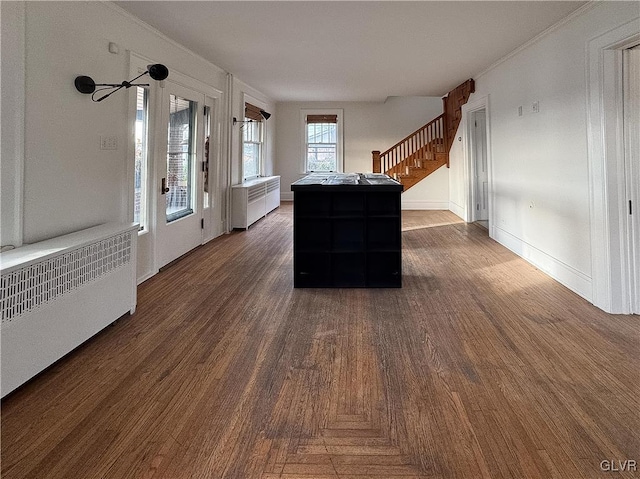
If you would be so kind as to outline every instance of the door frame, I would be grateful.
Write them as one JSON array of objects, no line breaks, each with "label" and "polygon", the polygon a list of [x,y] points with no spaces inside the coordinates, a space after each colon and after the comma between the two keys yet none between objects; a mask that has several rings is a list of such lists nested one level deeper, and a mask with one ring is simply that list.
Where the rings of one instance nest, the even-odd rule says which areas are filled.
[{"label": "door frame", "polygon": [[[203,174],[202,170],[204,125],[202,114],[205,103],[205,95],[201,92],[177,82],[171,78],[166,80],[159,90],[159,127],[156,131],[155,163],[156,167],[150,191],[155,192],[156,204],[156,228],[155,232],[156,246],[155,264],[159,268],[165,266],[204,242],[204,233],[201,223],[203,216]],[[168,149],[167,126],[170,120],[169,99],[171,94],[195,102],[193,133],[193,146],[195,151],[189,160],[191,164],[190,179],[191,186],[189,191],[192,200],[191,213],[181,216],[170,221],[166,220],[166,196],[161,190],[161,178],[167,178],[167,163]],[[182,241],[177,240],[181,237]]]},{"label": "door frame", "polygon": [[[167,126],[162,124],[162,91],[166,82],[149,81],[149,112],[148,157],[148,228],[138,234],[138,262],[145,262],[139,266],[137,273],[138,284],[153,276],[159,271],[158,260],[157,210],[159,190],[156,180],[158,176],[158,139],[162,137],[160,133]],[[214,103],[213,135],[219,140],[212,153],[219,172],[215,181],[210,171],[211,191],[216,194],[211,198],[217,208],[210,208],[211,218],[205,218],[205,229],[202,244],[226,232],[224,214],[227,202],[225,197],[227,189],[223,173],[228,166],[223,156],[227,143],[226,137],[227,131],[223,122],[227,109],[227,95],[221,90],[175,70],[171,65],[167,65],[169,69],[169,77],[172,82],[189,89],[194,90],[203,95],[206,102],[212,98]],[[129,50],[129,69],[132,77],[146,70],[147,65],[159,62]],[[130,94],[128,111],[129,133],[127,158],[133,158],[134,143],[133,132],[133,120],[131,116],[135,110],[135,98]],[[127,201],[127,217],[133,219],[133,161],[127,161],[126,173],[129,181],[129,197]],[[211,227],[207,229],[207,219]],[[202,211],[202,203],[198,207]],[[203,188],[199,183],[198,188]]]},{"label": "door frame", "polygon": [[485,110],[485,136],[487,161],[488,201],[488,226],[490,237],[494,237],[493,198],[493,172],[491,142],[490,101],[489,95],[475,97],[462,107],[463,158],[464,156],[463,183],[468,186],[465,190],[465,209],[463,218],[465,222],[473,222],[475,217],[474,212],[474,207],[476,191],[474,172],[475,174],[475,157],[473,149],[474,145],[473,141],[474,131],[472,127],[474,119],[474,115],[477,111]]},{"label": "door frame", "polygon": [[222,150],[223,130],[222,119],[224,118],[223,111],[222,92],[217,92],[214,96],[209,93],[205,95],[205,105],[211,108],[213,113],[211,117],[211,122],[209,170],[209,184],[210,204],[209,208],[202,209],[206,212],[208,210],[209,216],[204,218],[205,222],[203,244],[221,235],[225,232],[223,219],[224,191],[222,173]]},{"label": "door frame", "polygon": [[629,254],[629,235],[625,233],[627,212],[624,187],[625,171],[622,98],[623,94],[622,51],[640,42],[636,18],[591,40],[587,49],[587,71],[588,155],[591,256],[592,303],[607,312],[617,314],[630,314],[631,300],[630,282],[631,268]]},{"label": "door frame", "polygon": [[[640,69],[640,43],[633,48],[633,54],[631,49],[623,49],[623,119],[625,150],[624,154],[625,158],[626,197],[629,203],[629,209],[634,208],[635,214],[628,210],[626,226],[627,250],[629,261],[629,270],[630,312],[634,314],[640,314],[640,217],[637,209],[640,205],[640,151],[633,150],[639,146],[633,144],[631,137],[635,136],[637,141],[638,135],[638,115],[640,111],[637,103],[635,109],[627,109],[627,97],[638,92],[638,86],[640,82],[640,77],[636,76]],[[637,57],[635,70],[630,68],[630,60],[634,53]],[[632,78],[635,82],[632,94]],[[631,122],[630,118],[634,119],[635,123]]]}]

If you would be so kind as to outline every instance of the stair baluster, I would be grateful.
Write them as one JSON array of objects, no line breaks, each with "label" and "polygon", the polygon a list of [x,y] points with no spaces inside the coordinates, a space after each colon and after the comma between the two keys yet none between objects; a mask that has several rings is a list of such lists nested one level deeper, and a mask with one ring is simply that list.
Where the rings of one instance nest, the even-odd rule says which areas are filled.
[{"label": "stair baluster", "polygon": [[469,79],[450,92],[443,99],[444,113],[411,134],[384,152],[373,151],[373,172],[378,173],[382,172],[400,181],[405,187],[405,191],[442,166],[449,165],[449,151],[462,116],[461,108],[467,101],[471,93],[475,92],[475,84],[473,79]]},{"label": "stair baluster", "polygon": [[384,152],[373,151],[373,172],[382,172],[402,182],[405,186],[405,190],[413,185],[434,171],[447,163],[448,154],[439,154],[441,150],[440,145],[444,144],[445,139],[441,136],[444,130],[444,113],[414,132]]}]

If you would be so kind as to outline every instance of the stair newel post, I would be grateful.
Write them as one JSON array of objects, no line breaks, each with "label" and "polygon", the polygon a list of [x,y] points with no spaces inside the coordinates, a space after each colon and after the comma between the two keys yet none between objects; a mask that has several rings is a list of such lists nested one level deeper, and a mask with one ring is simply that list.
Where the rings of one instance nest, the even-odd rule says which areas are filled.
[{"label": "stair newel post", "polygon": [[373,172],[376,173],[381,173],[381,164],[380,151],[372,151],[373,161]]}]

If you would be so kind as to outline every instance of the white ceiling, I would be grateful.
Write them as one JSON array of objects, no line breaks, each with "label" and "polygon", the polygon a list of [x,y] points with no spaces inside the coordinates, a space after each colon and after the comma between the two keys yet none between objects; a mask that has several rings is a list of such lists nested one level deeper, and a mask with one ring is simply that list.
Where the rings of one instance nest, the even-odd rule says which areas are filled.
[{"label": "white ceiling", "polygon": [[116,4],[163,33],[277,101],[381,101],[390,96],[441,96],[563,18],[586,2],[539,1],[457,2],[422,1],[414,2],[392,1],[316,1],[254,1],[125,1]]}]

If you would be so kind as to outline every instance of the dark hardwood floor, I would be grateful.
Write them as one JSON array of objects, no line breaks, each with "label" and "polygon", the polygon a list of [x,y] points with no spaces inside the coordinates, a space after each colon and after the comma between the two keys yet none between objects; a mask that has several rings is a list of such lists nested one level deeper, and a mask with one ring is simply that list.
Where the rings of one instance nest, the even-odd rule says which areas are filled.
[{"label": "dark hardwood floor", "polygon": [[452,478],[530,479],[637,478],[640,472],[603,472],[601,461],[640,460],[640,317],[606,315],[487,237],[486,229],[463,223],[449,212],[404,212],[403,289],[292,289],[292,208],[285,205],[247,231],[226,235],[197,250],[139,287],[138,308],[2,402],[2,478],[118,479],[123,478],[281,479]]}]

